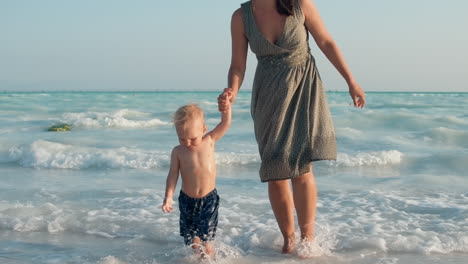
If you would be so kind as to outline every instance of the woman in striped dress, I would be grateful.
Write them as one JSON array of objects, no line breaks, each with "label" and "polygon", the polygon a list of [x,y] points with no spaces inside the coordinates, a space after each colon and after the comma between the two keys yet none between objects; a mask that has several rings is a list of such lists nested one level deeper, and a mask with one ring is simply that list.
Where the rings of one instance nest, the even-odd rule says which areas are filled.
[{"label": "woman in striped dress", "polygon": [[231,93],[233,102],[241,86],[246,68],[247,51],[249,46],[258,59],[252,91],[251,112],[254,123],[255,135],[261,159],[260,180],[268,183],[269,199],[279,227],[284,239],[283,253],[292,253],[295,241],[294,208],[296,212],[303,241],[313,241],[317,196],[317,190],[312,169],[312,161],[336,160],[336,141],[333,123],[320,77],[308,44],[309,32],[318,46],[347,82],[352,99],[355,107],[363,108],[365,104],[365,94],[353,77],[334,41],[327,31],[312,0],[252,0],[242,4],[234,13],[231,20],[232,52],[231,66],[228,75],[228,86],[218,99],[220,111],[224,109],[224,99],[227,93]]}]

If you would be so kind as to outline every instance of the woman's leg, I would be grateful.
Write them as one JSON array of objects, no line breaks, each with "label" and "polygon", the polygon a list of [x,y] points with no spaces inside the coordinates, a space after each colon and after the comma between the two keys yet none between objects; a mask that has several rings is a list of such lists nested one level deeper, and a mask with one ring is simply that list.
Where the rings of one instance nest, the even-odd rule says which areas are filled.
[{"label": "woman's leg", "polygon": [[295,206],[302,239],[309,241],[313,240],[314,232],[315,219],[317,200],[317,189],[314,176],[311,168],[310,172],[307,173],[293,179],[292,180],[294,203]]},{"label": "woman's leg", "polygon": [[294,204],[289,180],[279,180],[277,181],[270,181],[268,184],[269,197],[271,205],[279,227],[284,239],[284,243],[282,253],[291,253],[294,248],[295,237],[294,228]]}]

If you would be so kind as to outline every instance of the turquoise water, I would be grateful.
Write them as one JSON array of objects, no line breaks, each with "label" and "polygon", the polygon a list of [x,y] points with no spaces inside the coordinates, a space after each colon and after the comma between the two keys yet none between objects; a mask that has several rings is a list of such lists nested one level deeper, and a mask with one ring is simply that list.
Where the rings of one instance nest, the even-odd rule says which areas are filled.
[{"label": "turquoise water", "polygon": [[[353,109],[348,93],[332,92],[327,94],[337,132],[338,160],[313,163],[319,190],[316,243],[308,250],[317,257],[304,261],[296,256],[283,256],[279,251],[282,241],[267,198],[266,185],[259,182],[258,171],[260,163],[250,115],[250,92],[241,92],[234,106],[232,127],[215,148],[218,171],[217,187],[221,197],[219,231],[217,237],[217,263],[466,263],[468,256],[468,104],[468,93],[368,93],[367,109]],[[0,93],[0,263],[195,263],[178,234],[178,212],[164,215],[160,209],[163,198],[170,151],[178,142],[171,121],[171,115],[181,104],[196,103],[205,111],[207,126],[212,129],[219,121],[215,92],[77,93]],[[48,132],[46,128],[59,123],[72,124],[71,132]]]}]

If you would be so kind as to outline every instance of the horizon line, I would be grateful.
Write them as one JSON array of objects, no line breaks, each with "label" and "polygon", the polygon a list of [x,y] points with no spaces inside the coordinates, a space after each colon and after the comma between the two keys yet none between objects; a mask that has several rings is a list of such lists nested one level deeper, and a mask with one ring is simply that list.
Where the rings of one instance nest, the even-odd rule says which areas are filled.
[{"label": "horizon line", "polygon": [[[157,92],[164,93],[210,93],[221,92],[221,90],[217,91],[218,90],[52,90],[50,91],[42,90],[20,91],[8,90],[0,90],[0,93],[159,93]],[[364,93],[468,93],[468,91],[367,91]],[[348,93],[348,91],[336,90],[327,90],[326,93]],[[253,90],[240,90],[239,93],[251,93]]]}]

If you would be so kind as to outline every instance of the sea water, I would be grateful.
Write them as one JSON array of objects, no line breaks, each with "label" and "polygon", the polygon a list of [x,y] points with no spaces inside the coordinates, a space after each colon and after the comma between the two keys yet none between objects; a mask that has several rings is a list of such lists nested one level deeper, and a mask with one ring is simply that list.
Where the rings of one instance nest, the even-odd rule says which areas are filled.
[{"label": "sea water", "polygon": [[[468,93],[368,93],[366,109],[353,109],[348,93],[327,92],[336,131],[338,146],[337,161],[314,162],[313,167],[319,192],[314,244],[298,246],[298,252],[292,255],[281,255],[282,239],[269,204],[266,184],[260,182],[258,174],[260,163],[250,112],[250,92],[241,92],[233,107],[233,123],[227,134],[216,144],[217,186],[221,199],[215,259],[205,260],[206,263],[462,263],[468,263]],[[184,103],[197,103],[205,112],[207,125],[210,130],[221,120],[216,101],[218,92],[133,92],[8,93],[0,93],[0,263],[115,263],[197,263],[198,259],[185,247],[178,233],[178,209],[168,215],[161,211],[171,151],[178,142],[171,120],[173,112]],[[61,123],[71,124],[70,132],[49,132],[46,128]]]}]

